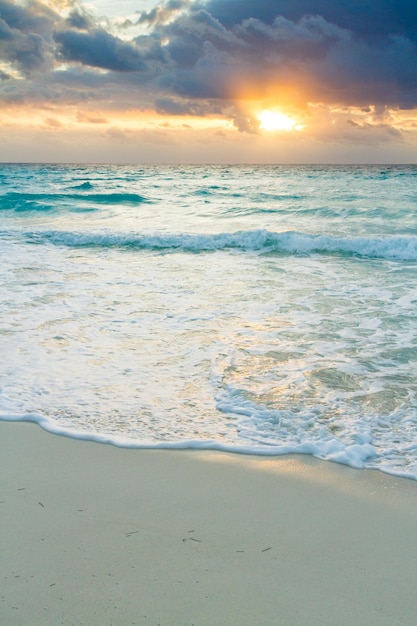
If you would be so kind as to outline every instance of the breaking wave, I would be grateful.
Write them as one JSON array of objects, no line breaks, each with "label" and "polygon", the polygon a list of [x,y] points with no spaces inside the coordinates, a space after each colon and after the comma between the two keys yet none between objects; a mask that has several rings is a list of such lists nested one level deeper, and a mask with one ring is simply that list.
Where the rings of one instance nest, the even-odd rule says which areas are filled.
[{"label": "breaking wave", "polygon": [[178,251],[193,253],[228,250],[266,254],[282,254],[309,255],[313,254],[353,256],[392,260],[417,261],[417,236],[355,237],[340,237],[327,235],[307,234],[293,231],[279,232],[271,232],[263,229],[255,231],[240,231],[232,233],[202,234],[181,233],[175,234],[158,234],[88,233],[55,231],[27,232],[25,235],[30,243],[46,243],[74,248],[80,247],[119,248],[146,250],[154,250],[168,253]]}]

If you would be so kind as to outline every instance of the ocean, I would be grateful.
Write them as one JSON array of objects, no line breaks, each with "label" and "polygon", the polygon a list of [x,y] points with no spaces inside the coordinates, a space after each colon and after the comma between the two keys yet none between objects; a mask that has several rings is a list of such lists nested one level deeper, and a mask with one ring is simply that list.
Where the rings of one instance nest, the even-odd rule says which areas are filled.
[{"label": "ocean", "polygon": [[360,468],[373,468],[417,480],[417,166],[149,166],[4,164],[0,166],[0,419],[33,421],[53,432],[131,447],[200,448],[269,455],[303,453]]}]

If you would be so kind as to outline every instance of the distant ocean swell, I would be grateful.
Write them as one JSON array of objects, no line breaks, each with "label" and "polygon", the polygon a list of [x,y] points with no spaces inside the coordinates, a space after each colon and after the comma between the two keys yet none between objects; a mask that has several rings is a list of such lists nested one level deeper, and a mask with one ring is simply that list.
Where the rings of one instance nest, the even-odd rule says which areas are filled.
[{"label": "distant ocean swell", "polygon": [[[116,204],[135,205],[150,201],[139,194],[133,193],[61,193],[57,194],[51,193],[26,193],[10,192],[0,197],[0,209],[5,210],[13,210],[19,212],[38,210],[36,211],[55,209],[59,209],[60,204],[68,202],[74,203],[78,201],[102,205],[112,205]],[[78,188],[82,189],[91,189],[92,185],[90,183],[87,188],[86,183]]]},{"label": "distant ocean swell", "polygon": [[232,233],[200,234],[181,233],[177,234],[155,234],[151,235],[112,233],[85,233],[54,231],[25,232],[28,243],[39,244],[49,243],[72,248],[119,248],[173,252],[178,251],[194,253],[227,250],[234,250],[251,252],[303,255],[313,254],[353,256],[402,261],[417,261],[417,236],[353,237],[340,237],[325,235],[315,235],[292,231],[282,232],[272,232],[266,230],[242,231]]}]

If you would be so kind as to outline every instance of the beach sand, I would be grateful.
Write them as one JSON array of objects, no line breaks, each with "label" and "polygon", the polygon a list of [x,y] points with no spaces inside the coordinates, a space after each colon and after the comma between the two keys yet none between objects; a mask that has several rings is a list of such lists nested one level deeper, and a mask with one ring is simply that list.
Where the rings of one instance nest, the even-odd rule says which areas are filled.
[{"label": "beach sand", "polygon": [[0,581],[0,625],[79,625],[122,626],[134,624],[173,626],[269,625],[388,626],[416,625],[417,608],[417,482],[298,456],[266,458],[198,451],[133,450],[51,435],[34,424],[1,422],[0,427]]}]

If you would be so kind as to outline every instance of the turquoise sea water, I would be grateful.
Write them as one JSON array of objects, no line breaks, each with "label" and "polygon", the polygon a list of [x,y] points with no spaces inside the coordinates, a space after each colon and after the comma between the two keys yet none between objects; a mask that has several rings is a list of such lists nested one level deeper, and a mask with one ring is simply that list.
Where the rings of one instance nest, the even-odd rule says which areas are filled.
[{"label": "turquoise sea water", "polygon": [[301,452],[359,467],[371,467],[417,479],[417,167],[217,166],[143,166],[11,165],[0,165],[0,412],[2,419],[30,419],[53,431],[131,446],[200,447],[266,454]]}]

